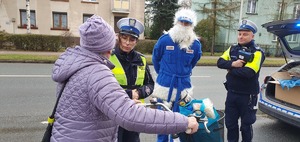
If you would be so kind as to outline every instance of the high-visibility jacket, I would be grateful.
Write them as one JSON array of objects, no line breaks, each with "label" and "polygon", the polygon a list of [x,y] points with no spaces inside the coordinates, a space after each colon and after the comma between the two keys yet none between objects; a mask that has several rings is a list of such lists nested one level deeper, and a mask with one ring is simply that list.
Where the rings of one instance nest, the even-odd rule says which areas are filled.
[{"label": "high-visibility jacket", "polygon": [[[146,58],[142,56],[141,57],[143,64],[143,66],[138,66],[137,68],[136,75],[137,73],[136,80],[134,86],[128,86],[128,84],[126,74],[124,70],[122,65],[119,60],[115,54],[113,54],[112,56],[111,54],[110,60],[115,66],[115,68],[111,71],[114,73],[115,77],[123,89],[132,89],[137,88],[144,85],[144,82],[146,70]],[[143,102],[145,101],[143,99],[139,99]]]},{"label": "high-visibility jacket", "polygon": [[[125,72],[121,64],[115,54],[110,57],[110,61],[115,65],[115,67],[112,71],[114,74],[117,80],[121,86],[125,89],[127,88],[127,80]],[[144,81],[145,74],[146,68],[146,61],[145,57],[140,56],[143,62],[143,66],[139,66],[137,69],[137,76],[136,80],[135,85],[140,86],[142,86]]]},{"label": "high-visibility jacket", "polygon": [[[227,86],[228,91],[245,94],[255,94],[259,93],[259,82],[258,80],[261,67],[265,59],[265,56],[263,51],[255,44],[253,39],[253,41],[252,41],[246,45],[242,46],[243,45],[237,44],[233,45],[227,49],[219,59],[217,62],[217,66],[222,69],[227,69],[228,71],[227,76],[226,74]],[[238,60],[239,52],[239,50],[247,50],[255,55],[253,61],[245,63],[244,67],[236,68],[231,66],[232,62]]]}]

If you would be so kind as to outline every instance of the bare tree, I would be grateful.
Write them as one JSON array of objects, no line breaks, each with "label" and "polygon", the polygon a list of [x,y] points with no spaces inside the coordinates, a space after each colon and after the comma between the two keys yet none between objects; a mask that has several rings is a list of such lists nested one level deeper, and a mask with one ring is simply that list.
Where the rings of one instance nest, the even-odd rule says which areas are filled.
[{"label": "bare tree", "polygon": [[177,5],[177,0],[146,0],[146,9],[145,14],[149,14],[151,15],[149,21],[152,24],[150,28],[150,34],[149,34],[151,39],[157,39],[160,37],[164,30],[167,30],[171,28],[173,24],[173,18],[175,13],[179,7],[178,3]]},{"label": "bare tree", "polygon": [[[293,4],[293,0],[281,0],[281,2],[279,2],[279,11],[278,15],[275,15],[275,19],[273,20],[283,20],[285,16],[286,17],[290,17],[286,15],[288,14],[286,8],[287,10],[288,4],[289,6],[292,2]],[[281,56],[279,40],[276,40],[276,46],[275,55],[276,57]]]},{"label": "bare tree", "polygon": [[178,5],[183,8],[191,8],[192,4],[192,0],[178,0]]},{"label": "bare tree", "polygon": [[[211,22],[213,26],[212,37],[211,46],[210,51],[212,56],[214,53],[214,49],[216,38],[217,32],[218,34],[218,29],[222,28],[229,29],[229,31],[232,27],[231,26],[233,22],[238,21],[238,20],[235,15],[238,11],[240,7],[240,1],[238,0],[210,0],[210,2],[208,3],[195,2],[195,3],[198,7],[198,9],[196,9],[196,12],[198,12],[206,14],[208,18]],[[209,5],[212,7],[207,7],[207,5]]]}]

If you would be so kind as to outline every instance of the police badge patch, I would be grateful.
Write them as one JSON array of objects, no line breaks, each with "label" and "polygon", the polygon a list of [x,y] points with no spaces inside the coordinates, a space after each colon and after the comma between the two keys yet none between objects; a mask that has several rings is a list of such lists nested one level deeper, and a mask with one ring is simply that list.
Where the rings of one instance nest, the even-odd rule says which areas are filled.
[{"label": "police badge patch", "polygon": [[135,19],[131,19],[130,17],[129,21],[129,25],[134,27],[136,23],[136,20]]},{"label": "police badge patch", "polygon": [[244,25],[248,24],[247,23],[247,20],[243,20],[242,23]]},{"label": "police badge patch", "polygon": [[243,20],[242,23],[242,27],[245,27],[247,24],[247,20]]}]

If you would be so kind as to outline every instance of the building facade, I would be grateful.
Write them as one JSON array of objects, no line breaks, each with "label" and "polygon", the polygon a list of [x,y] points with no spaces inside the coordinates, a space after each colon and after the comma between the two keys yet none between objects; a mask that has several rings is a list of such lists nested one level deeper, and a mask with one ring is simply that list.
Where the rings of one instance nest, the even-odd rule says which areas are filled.
[{"label": "building facade", "polygon": [[[94,14],[99,15],[113,27],[117,33],[118,31],[116,24],[119,19],[126,17],[132,17],[144,22],[144,18],[145,0],[0,0],[0,31],[4,31],[8,33],[15,34],[27,34],[25,33],[48,35],[63,35],[67,34],[78,37],[79,33],[78,29],[81,24],[88,18]],[[28,4],[30,11],[30,30],[27,29],[27,18]],[[144,38],[143,34],[139,38]]]},{"label": "building facade", "polygon": [[[193,8],[197,10],[202,10],[198,8],[206,7],[211,8],[213,7],[212,3],[216,1],[221,1],[229,5],[233,2],[238,2],[240,6],[237,12],[231,13],[234,18],[232,19],[220,19],[227,22],[231,25],[230,28],[220,28],[216,41],[216,45],[217,51],[223,51],[228,48],[228,46],[232,44],[237,42],[237,35],[238,21],[241,19],[248,19],[256,23],[258,28],[258,31],[255,36],[255,40],[257,44],[273,53],[276,45],[277,44],[276,37],[274,36],[261,26],[262,24],[276,20],[281,20],[295,18],[300,18],[300,0],[204,0],[200,2],[201,7],[194,5],[199,1],[193,0]],[[198,19],[199,21],[208,17],[207,14],[198,12]],[[291,40],[295,40],[299,37],[291,37]]]}]

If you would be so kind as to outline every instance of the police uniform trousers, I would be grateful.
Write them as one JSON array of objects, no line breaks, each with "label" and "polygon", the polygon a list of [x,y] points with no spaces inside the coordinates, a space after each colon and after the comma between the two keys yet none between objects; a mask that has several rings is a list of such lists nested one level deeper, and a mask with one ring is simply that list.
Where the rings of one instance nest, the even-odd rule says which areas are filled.
[{"label": "police uniform trousers", "polygon": [[[238,142],[239,138],[239,131],[240,129],[242,136],[242,142],[251,142],[253,137],[253,134],[252,125],[256,120],[256,112],[257,110],[253,108],[255,107],[257,103],[257,94],[253,95],[234,92],[230,91],[227,92],[227,96],[225,104],[225,123],[227,130],[227,136],[228,142]],[[241,126],[239,130],[239,124],[238,121],[240,117],[241,122]]]},{"label": "police uniform trousers", "polygon": [[118,130],[118,142],[140,142],[139,134],[138,132],[130,131],[127,130],[121,127],[119,127]]}]

